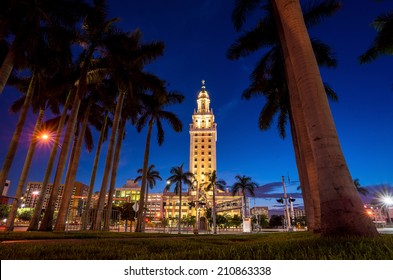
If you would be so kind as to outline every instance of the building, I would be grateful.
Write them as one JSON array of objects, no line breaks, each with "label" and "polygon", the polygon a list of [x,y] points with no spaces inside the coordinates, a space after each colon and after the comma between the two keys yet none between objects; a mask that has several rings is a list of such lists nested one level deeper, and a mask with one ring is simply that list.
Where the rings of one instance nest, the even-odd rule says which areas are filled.
[{"label": "building", "polygon": [[[200,222],[199,228],[206,228],[206,209],[212,208],[213,190],[206,191],[203,186],[208,180],[208,174],[218,169],[216,159],[217,151],[216,147],[217,137],[217,126],[212,108],[210,108],[210,97],[205,85],[205,81],[202,81],[202,86],[197,98],[197,109],[194,109],[190,126],[190,148],[189,169],[195,176],[195,184],[188,187],[187,191],[182,193],[182,202],[180,206],[180,196],[172,192],[164,191],[163,198],[163,217],[170,219],[177,219],[179,215],[179,206],[181,209],[181,218],[195,216]],[[216,195],[217,213],[223,215],[237,215],[241,216],[242,208],[241,196],[233,196],[227,188],[225,191],[218,190]]]},{"label": "building", "polygon": [[[127,179],[126,184],[119,188],[115,188],[115,194],[113,198],[113,205],[120,206],[124,203],[139,203],[140,193],[141,187],[132,179]],[[150,220],[157,221],[161,219],[163,211],[162,194],[160,193],[148,193],[148,200],[146,206],[146,217]]]},{"label": "building", "polygon": [[216,163],[217,124],[214,121],[213,109],[210,108],[210,98],[205,86],[205,81],[202,81],[202,88],[198,95],[197,103],[197,107],[192,116],[192,122],[190,125],[190,150],[189,169],[195,176],[196,180],[199,184],[203,184],[206,180],[206,174],[210,173],[215,170],[217,170]]},{"label": "building", "polygon": [[250,214],[251,216],[262,215],[266,215],[264,216],[269,217],[269,213],[268,208],[267,206],[255,206],[250,209]]},{"label": "building", "polygon": [[[77,215],[81,213],[83,207],[84,199],[87,198],[88,190],[88,186],[80,182],[75,182],[70,202],[70,210],[73,210],[68,214],[73,216]],[[27,182],[26,190],[22,198],[22,208],[35,208],[39,197],[42,193],[42,182]],[[46,190],[42,209],[46,209],[49,201],[50,195],[52,188],[52,184],[48,184]],[[56,202],[55,203],[55,211],[59,211],[61,199],[64,191],[64,185],[60,185]]]},{"label": "building", "polygon": [[0,198],[0,204],[8,204],[9,200],[9,197],[7,197],[8,191],[10,187],[10,180],[6,180],[4,184],[4,188],[2,194],[3,197]]}]

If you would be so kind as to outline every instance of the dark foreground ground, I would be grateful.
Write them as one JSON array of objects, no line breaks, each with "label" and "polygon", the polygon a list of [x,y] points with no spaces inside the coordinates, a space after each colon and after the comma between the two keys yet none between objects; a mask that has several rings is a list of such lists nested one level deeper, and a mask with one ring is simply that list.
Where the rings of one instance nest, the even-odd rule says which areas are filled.
[{"label": "dark foreground ground", "polygon": [[0,247],[2,260],[24,260],[28,259],[43,260],[53,260],[57,259],[72,260],[101,260],[105,259],[120,260],[150,260],[173,260],[177,259],[206,260],[212,259],[225,260],[318,260],[393,260],[393,235],[382,235],[377,238],[326,238],[306,232],[299,232],[223,235],[192,235],[124,233],[100,232],[76,232],[56,233],[34,232],[1,232],[0,237],[1,243]]}]

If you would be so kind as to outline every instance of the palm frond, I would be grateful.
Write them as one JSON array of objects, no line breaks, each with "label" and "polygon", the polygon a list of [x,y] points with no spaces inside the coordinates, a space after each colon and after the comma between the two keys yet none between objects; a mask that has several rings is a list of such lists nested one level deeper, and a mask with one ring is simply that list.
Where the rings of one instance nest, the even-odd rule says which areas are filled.
[{"label": "palm frond", "polygon": [[303,8],[304,20],[307,27],[312,27],[318,24],[324,19],[331,16],[337,12],[341,7],[341,5],[340,1],[334,0],[315,0],[313,1],[309,1],[309,5]]},{"label": "palm frond", "polygon": [[242,27],[245,22],[247,17],[257,8],[261,1],[262,0],[236,0],[235,3],[235,7],[232,13],[232,21],[234,25],[236,30],[239,31]]}]

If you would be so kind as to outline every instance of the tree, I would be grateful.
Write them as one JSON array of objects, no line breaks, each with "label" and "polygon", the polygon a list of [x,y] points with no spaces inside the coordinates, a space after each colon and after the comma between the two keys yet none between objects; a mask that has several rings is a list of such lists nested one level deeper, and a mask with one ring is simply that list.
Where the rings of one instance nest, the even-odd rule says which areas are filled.
[{"label": "tree", "polygon": [[283,226],[283,222],[284,218],[281,214],[281,216],[277,215],[272,215],[269,221],[269,226],[274,228],[275,227],[279,227]]},{"label": "tree", "polygon": [[[114,147],[114,143],[123,107],[124,101],[127,95],[132,98],[136,98],[133,88],[133,81],[134,77],[143,75],[143,67],[163,54],[164,44],[161,42],[141,43],[142,35],[139,29],[130,34],[120,33],[116,34],[106,41],[107,52],[105,58],[108,64],[109,73],[116,84],[119,94],[118,100],[115,111],[111,135],[109,140],[108,151],[105,164],[105,170],[110,171],[112,167]],[[102,180],[96,217],[94,219],[93,229],[100,229],[101,220],[101,216],[103,209],[109,177],[108,171],[104,176]],[[141,195],[144,197],[144,191],[142,185]],[[143,205],[139,205],[140,209],[143,209]],[[138,224],[142,222],[138,219]]]},{"label": "tree", "polygon": [[170,173],[172,174],[167,180],[168,184],[166,186],[166,190],[169,190],[172,185],[174,185],[174,193],[179,196],[179,202],[178,223],[178,234],[182,233],[181,232],[182,207],[182,190],[183,184],[190,185],[191,185],[193,181],[191,180],[194,178],[194,174],[188,171],[183,171],[183,166],[184,164],[179,165],[181,166],[176,166],[171,168]]},{"label": "tree", "polygon": [[377,34],[370,48],[363,54],[359,58],[360,63],[365,63],[370,62],[374,60],[378,57],[382,55],[393,55],[393,10],[383,15],[378,16],[371,25],[377,30]]},{"label": "tree", "polygon": [[[128,203],[124,203],[121,207],[121,219],[124,220],[125,220],[125,232],[127,232],[128,220],[132,221],[131,222],[131,224],[130,228],[132,228],[132,222],[135,218],[136,214],[133,208],[134,204],[135,203],[126,202]],[[131,229],[130,230],[131,232]]]},{"label": "tree", "polygon": [[[162,181],[162,179],[157,170],[154,170],[155,166],[154,164],[151,164],[148,169],[147,172],[146,176],[147,184],[145,199],[146,206],[147,206],[148,200],[148,188],[153,189],[156,184],[156,180],[158,180]],[[142,175],[140,175],[135,178],[134,182],[137,182],[142,180]],[[143,217],[144,221],[146,218],[146,208],[145,206]],[[143,170],[142,168],[137,170],[138,173],[143,174]]]},{"label": "tree", "polygon": [[[236,29],[240,30],[244,23],[247,15],[260,5],[265,14],[254,29],[245,33],[229,48],[227,55],[229,59],[237,59],[241,56],[246,56],[262,48],[271,47],[262,57],[251,74],[251,85],[243,93],[242,97],[248,100],[252,97],[263,95],[267,101],[261,111],[258,123],[260,130],[266,130],[270,128],[277,113],[277,127],[282,138],[286,138],[286,125],[289,121],[299,176],[303,190],[304,202],[311,230],[319,231],[320,225],[320,214],[319,199],[312,155],[309,146],[309,140],[299,137],[300,131],[305,129],[302,118],[298,116],[294,116],[291,109],[287,77],[288,73],[285,68],[285,61],[282,50],[279,35],[279,31],[276,26],[277,18],[271,1],[243,1],[239,0],[236,4],[232,17]],[[338,1],[315,2],[305,8],[304,18],[308,27],[316,25],[324,18],[331,15],[339,9],[340,5]],[[319,66],[335,67],[338,63],[332,54],[330,47],[316,39],[312,39],[312,44]],[[331,100],[337,101],[337,95],[325,82],[325,89]],[[305,147],[301,154],[300,147],[300,142]],[[297,127],[294,126],[294,118],[297,118]]]},{"label": "tree", "polygon": [[251,177],[236,175],[235,178],[237,180],[232,187],[232,195],[235,196],[240,191],[243,197],[244,209],[243,218],[245,218],[247,214],[246,211],[247,207],[246,202],[247,204],[247,197],[246,199],[247,192],[252,196],[254,197],[255,195],[254,189],[258,187],[257,183],[253,182],[251,178]]},{"label": "tree", "polygon": [[[142,178],[142,182],[139,205],[139,209],[144,209],[144,204],[147,180],[148,161],[149,157],[151,136],[152,130],[155,123],[157,127],[157,141],[160,146],[164,140],[164,131],[162,125],[162,119],[168,122],[174,131],[179,132],[182,130],[182,123],[174,113],[164,110],[166,106],[174,104],[179,104],[184,100],[184,96],[175,92],[160,91],[151,95],[144,96],[143,105],[141,116],[137,122],[137,129],[139,133],[145,125],[148,124],[148,129],[142,171],[143,169]],[[143,229],[143,210],[138,212],[138,217],[136,231],[140,233]]]},{"label": "tree", "polygon": [[291,106],[294,99],[299,101],[298,105],[291,107],[294,114],[302,114],[307,128],[307,135],[299,135],[311,140],[311,149],[315,161],[321,209],[321,230],[323,235],[349,235],[374,237],[378,234],[371,220],[363,215],[363,205],[353,186],[353,182],[343,155],[319,71],[304,21],[299,1],[287,0],[274,0],[279,20],[277,21],[280,32],[280,39],[286,63],[289,79],[297,90],[290,90]]},{"label": "tree", "polygon": [[204,184],[205,186],[206,191],[212,191],[213,197],[212,213],[213,223],[213,234],[217,234],[217,225],[216,221],[217,217],[216,208],[216,195],[217,189],[222,190],[225,188],[226,184],[227,183],[223,180],[218,180],[217,177],[216,170],[214,170],[214,171],[208,174],[207,175],[208,178],[206,183]]},{"label": "tree", "polygon": [[[0,16],[1,27],[0,28],[0,39],[6,39],[10,42],[7,54],[0,68],[0,94],[1,94],[15,65],[20,68],[24,67],[27,59],[35,57],[40,50],[40,42],[57,34],[61,38],[61,34],[53,33],[53,29],[66,29],[72,31],[80,19],[86,15],[87,5],[82,0],[60,0],[55,3],[50,0],[39,0],[35,1],[29,0],[27,1],[17,0],[15,1],[3,1],[1,8],[2,12]],[[60,45],[59,49],[63,48]]]}]

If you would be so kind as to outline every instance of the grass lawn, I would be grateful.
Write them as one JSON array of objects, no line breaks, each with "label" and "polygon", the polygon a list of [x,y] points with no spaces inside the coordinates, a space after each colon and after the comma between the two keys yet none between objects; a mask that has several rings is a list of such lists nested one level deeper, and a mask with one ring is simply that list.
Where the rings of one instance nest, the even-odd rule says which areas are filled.
[{"label": "grass lawn", "polygon": [[393,235],[382,235],[376,239],[364,238],[325,238],[305,232],[249,234],[233,235],[190,235],[98,232],[70,232],[62,233],[40,232],[13,232],[9,233],[1,232],[0,237],[1,243],[0,247],[2,260],[23,260],[28,259],[43,260],[68,259],[101,260],[105,259],[122,260],[150,260],[174,260],[178,259],[205,260],[213,259],[222,260],[246,260],[250,259],[271,260],[393,260]]}]

